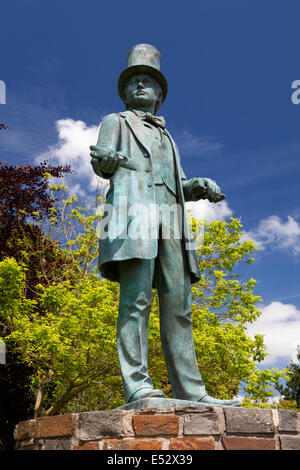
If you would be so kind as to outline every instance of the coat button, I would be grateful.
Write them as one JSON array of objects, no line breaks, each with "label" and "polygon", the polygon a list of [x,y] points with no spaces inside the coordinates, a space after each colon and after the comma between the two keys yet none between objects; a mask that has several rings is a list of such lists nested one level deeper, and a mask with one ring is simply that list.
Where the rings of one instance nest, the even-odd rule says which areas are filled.
[{"label": "coat button", "polygon": [[146,153],[144,153],[144,157],[147,158],[150,156]]},{"label": "coat button", "polygon": [[145,172],[149,173],[147,172],[150,172],[150,168],[146,168],[145,171]]},{"label": "coat button", "polygon": [[149,188],[153,186],[151,185],[153,184],[149,183],[147,185]]}]

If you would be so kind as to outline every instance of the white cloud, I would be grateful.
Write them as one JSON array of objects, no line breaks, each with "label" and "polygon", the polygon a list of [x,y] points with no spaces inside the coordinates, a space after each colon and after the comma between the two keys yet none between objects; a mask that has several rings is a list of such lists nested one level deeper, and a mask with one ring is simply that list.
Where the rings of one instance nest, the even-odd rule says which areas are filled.
[{"label": "white cloud", "polygon": [[293,254],[300,254],[300,224],[292,217],[288,215],[287,221],[282,221],[280,217],[274,215],[262,220],[261,220],[257,228],[248,232],[244,232],[243,239],[249,239],[253,240],[258,248],[263,249],[284,249],[289,251]]},{"label": "white cloud", "polygon": [[66,183],[69,187],[71,192],[79,196],[85,196],[89,193],[95,190],[99,181],[106,185],[105,181],[98,178],[93,171],[90,161],[91,160],[89,146],[96,144],[97,140],[99,126],[88,126],[84,121],[69,119],[61,119],[55,122],[58,134],[58,144],[50,146],[48,150],[38,155],[35,162],[47,160],[53,164],[66,165],[70,165],[72,170],[77,173],[74,175],[68,175],[66,178]]},{"label": "white cloud", "polygon": [[186,210],[190,211],[191,215],[197,219],[204,219],[209,222],[214,221],[223,221],[227,218],[233,216],[233,211],[229,207],[226,201],[222,201],[218,203],[211,203],[207,200],[200,200],[196,202],[186,202]]},{"label": "white cloud", "polygon": [[297,363],[296,349],[298,344],[300,347],[300,312],[293,304],[284,304],[280,302],[273,302],[268,305],[261,308],[262,315],[256,322],[248,327],[248,332],[252,337],[255,333],[264,334],[264,344],[265,342],[269,354],[265,359],[263,363],[265,365],[273,364],[279,359],[285,359],[288,363],[291,359]]}]

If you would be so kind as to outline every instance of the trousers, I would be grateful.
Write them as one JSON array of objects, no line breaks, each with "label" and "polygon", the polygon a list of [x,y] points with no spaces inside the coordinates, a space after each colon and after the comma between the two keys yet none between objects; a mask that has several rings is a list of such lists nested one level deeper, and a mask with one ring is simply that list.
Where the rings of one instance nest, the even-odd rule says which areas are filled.
[{"label": "trousers", "polygon": [[[160,329],[161,343],[173,397],[179,399],[197,401],[206,395],[205,386],[198,369],[194,345],[192,329],[192,301],[190,275],[187,266],[186,255],[181,238],[174,234],[174,218],[172,223],[160,216],[158,220],[158,251],[156,259],[130,259],[119,262],[120,294],[119,311],[117,325],[117,347],[126,403],[134,393],[144,388],[152,388],[153,384],[148,372],[148,329],[151,306],[153,280],[158,292],[159,301]],[[155,190],[156,204],[163,204],[172,205],[176,204],[176,198],[165,185],[156,185]],[[163,229],[167,229],[168,237],[162,236]],[[163,226],[168,223],[168,227]]]}]

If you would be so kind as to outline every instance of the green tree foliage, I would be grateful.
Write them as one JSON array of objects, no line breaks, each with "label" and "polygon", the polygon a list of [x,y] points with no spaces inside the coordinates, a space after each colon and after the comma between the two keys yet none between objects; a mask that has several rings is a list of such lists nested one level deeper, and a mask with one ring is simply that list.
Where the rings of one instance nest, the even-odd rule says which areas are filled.
[{"label": "green tree foliage", "polygon": [[[113,408],[123,403],[121,381],[116,348],[116,326],[118,306],[119,285],[99,278],[97,270],[98,245],[96,228],[101,216],[93,207],[91,212],[84,207],[78,207],[76,197],[64,199],[62,210],[54,212],[47,228],[47,237],[58,243],[67,260],[63,277],[59,279],[42,277],[42,282],[36,286],[35,295],[30,298],[26,295],[25,284],[26,265],[20,266],[14,259],[6,259],[0,265],[1,311],[10,327],[11,334],[6,337],[6,342],[15,344],[23,359],[33,370],[32,388],[35,394],[35,416],[48,415],[64,412]],[[197,253],[203,277],[192,289],[194,337],[199,366],[209,394],[221,398],[229,398],[237,394],[242,383],[247,396],[256,399],[265,399],[272,394],[271,389],[275,382],[285,376],[285,371],[259,369],[256,364],[263,360],[267,352],[260,334],[251,339],[247,333],[247,325],[255,321],[261,314],[256,305],[262,299],[254,294],[255,279],[241,280],[234,268],[251,264],[254,247],[252,242],[241,240],[241,223],[232,218],[229,223],[221,222],[205,223],[204,240]],[[160,345],[158,296],[153,290],[153,306],[150,324],[149,345],[149,368],[155,387],[161,387],[167,396],[172,396]],[[42,268],[43,258],[41,253],[36,265]],[[53,185],[52,190],[57,191],[64,188]]]},{"label": "green tree foliage", "polygon": [[[42,224],[48,224],[50,219],[57,210],[57,198],[55,192],[49,193],[49,177],[61,178],[66,173],[72,172],[68,166],[53,166],[44,162],[35,166],[24,165],[20,166],[8,166],[0,163],[0,259],[11,256],[21,263],[25,262],[27,266],[26,275],[26,285],[28,297],[34,295],[34,288],[42,279],[52,275],[59,277],[64,270],[65,261],[64,256],[55,240],[45,236]],[[40,259],[44,260],[42,270],[39,263]]]},{"label": "green tree foliage", "polygon": [[[58,257],[59,249],[57,243],[46,237],[40,225],[42,220],[47,222],[55,209],[56,201],[55,195],[49,193],[49,184],[45,174],[51,174],[58,178],[69,172],[70,167],[54,166],[50,165],[45,162],[35,166],[8,166],[0,162],[0,261],[9,256],[15,258],[20,264],[25,263],[26,269],[26,279],[25,288],[27,298],[33,298],[35,291],[35,287],[39,282],[43,282],[50,277],[58,279],[64,272],[65,256],[62,251]],[[15,424],[32,416],[33,400],[33,395],[30,389],[30,378],[32,371],[28,365],[24,363],[11,342],[6,351],[6,364],[0,364],[0,440],[5,448],[9,449],[13,448],[13,429]],[[0,337],[5,336],[11,332],[0,310]]]},{"label": "green tree foliage", "polygon": [[[118,292],[112,284],[105,281],[100,283],[96,275],[86,276],[76,284],[68,281],[46,287],[40,286],[40,293],[36,300],[26,299],[23,293],[24,287],[24,272],[14,259],[7,259],[0,263],[0,286],[1,298],[0,307],[12,332],[6,339],[6,342],[12,341],[16,344],[24,362],[34,370],[32,385],[36,395],[35,416],[40,416],[43,407],[43,413],[50,415],[59,413],[70,400],[95,382],[105,395],[109,382],[108,377],[119,374],[117,356],[115,352],[115,325],[117,312]],[[37,304],[43,311],[43,315],[38,314]]]},{"label": "green tree foliage", "polygon": [[276,385],[276,388],[284,398],[283,402],[296,402],[297,408],[300,408],[300,348],[298,345],[297,352],[297,357],[298,363],[291,361],[287,368],[290,374],[285,384],[283,384],[278,381]]}]

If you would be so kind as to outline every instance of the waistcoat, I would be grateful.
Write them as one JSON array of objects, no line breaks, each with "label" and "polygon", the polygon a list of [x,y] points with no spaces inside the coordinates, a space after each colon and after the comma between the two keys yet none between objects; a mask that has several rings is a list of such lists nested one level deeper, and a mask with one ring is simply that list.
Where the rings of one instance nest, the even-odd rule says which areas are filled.
[{"label": "waistcoat", "polygon": [[156,185],[161,185],[165,184],[172,192],[176,196],[176,188],[174,166],[174,157],[171,143],[168,137],[161,128],[158,128],[147,122],[144,122],[145,133],[146,132],[150,133],[150,137],[152,142],[151,149],[152,168],[153,178],[153,183]]}]

